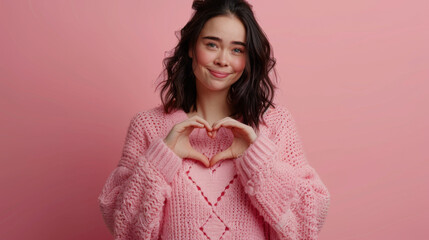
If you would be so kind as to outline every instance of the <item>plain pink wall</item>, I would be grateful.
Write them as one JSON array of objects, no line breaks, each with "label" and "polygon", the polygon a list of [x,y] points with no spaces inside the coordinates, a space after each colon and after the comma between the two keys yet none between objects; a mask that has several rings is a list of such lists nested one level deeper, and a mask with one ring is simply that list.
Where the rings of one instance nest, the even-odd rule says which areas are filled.
[{"label": "plain pink wall", "polygon": [[[119,161],[129,121],[136,112],[148,109],[160,103],[154,84],[161,70],[164,53],[174,47],[176,40],[174,33],[186,23],[191,13],[191,0],[145,1],[74,1],[0,1],[0,76],[1,176],[0,233],[1,239],[111,239],[99,210],[97,198],[108,176]],[[286,105],[295,117],[309,162],[317,171],[331,192],[331,206],[320,239],[422,239],[427,233],[429,192],[427,188],[429,165],[427,147],[429,114],[427,109],[428,97],[429,62],[428,5],[426,0],[400,1],[377,0],[347,1],[271,1],[253,0],[256,16],[274,47],[280,81],[277,102]]]}]

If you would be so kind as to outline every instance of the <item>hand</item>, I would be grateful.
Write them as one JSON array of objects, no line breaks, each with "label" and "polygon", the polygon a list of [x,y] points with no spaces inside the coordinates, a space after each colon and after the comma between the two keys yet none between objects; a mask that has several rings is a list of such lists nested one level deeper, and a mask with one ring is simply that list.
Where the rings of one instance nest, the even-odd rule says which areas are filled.
[{"label": "hand", "polygon": [[210,165],[209,160],[206,156],[199,152],[194,149],[191,145],[189,141],[189,136],[194,128],[206,128],[207,133],[209,137],[213,137],[212,128],[207,121],[202,118],[198,116],[194,116],[175,125],[170,131],[164,140],[165,144],[177,155],[182,158],[191,158],[199,161],[207,167],[211,166]]},{"label": "hand", "polygon": [[242,155],[245,150],[256,140],[257,136],[253,128],[234,119],[229,117],[220,120],[214,123],[213,126],[211,137],[214,138],[216,137],[216,131],[221,127],[229,128],[232,132],[234,136],[233,142],[230,147],[223,151],[216,154],[210,161],[210,167],[214,165],[219,161],[230,158],[236,158]]}]

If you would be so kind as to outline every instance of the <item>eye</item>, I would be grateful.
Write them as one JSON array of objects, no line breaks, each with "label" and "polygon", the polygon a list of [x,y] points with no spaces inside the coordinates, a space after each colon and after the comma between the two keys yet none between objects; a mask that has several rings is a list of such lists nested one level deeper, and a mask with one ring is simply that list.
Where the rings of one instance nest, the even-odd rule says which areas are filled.
[{"label": "eye", "polygon": [[210,42],[206,44],[209,48],[216,48],[217,47],[215,43]]},{"label": "eye", "polygon": [[233,51],[235,53],[242,53],[245,51],[239,48],[234,48]]}]

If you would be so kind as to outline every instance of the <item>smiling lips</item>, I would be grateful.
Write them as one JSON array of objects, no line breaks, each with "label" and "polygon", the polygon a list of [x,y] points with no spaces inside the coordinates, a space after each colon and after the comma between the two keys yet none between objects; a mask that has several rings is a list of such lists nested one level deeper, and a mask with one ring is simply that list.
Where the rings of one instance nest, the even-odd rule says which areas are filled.
[{"label": "smiling lips", "polygon": [[214,77],[219,78],[223,78],[227,77],[230,73],[219,72],[215,71],[209,69],[209,71]]}]

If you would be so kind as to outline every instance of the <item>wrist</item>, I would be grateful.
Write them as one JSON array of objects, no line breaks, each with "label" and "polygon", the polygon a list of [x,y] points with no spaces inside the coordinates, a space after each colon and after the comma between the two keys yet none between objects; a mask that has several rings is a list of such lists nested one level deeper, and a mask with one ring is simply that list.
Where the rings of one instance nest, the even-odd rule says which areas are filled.
[{"label": "wrist", "polygon": [[173,149],[173,145],[172,147],[166,139],[163,139],[163,141],[167,147],[171,149],[172,151]]}]

